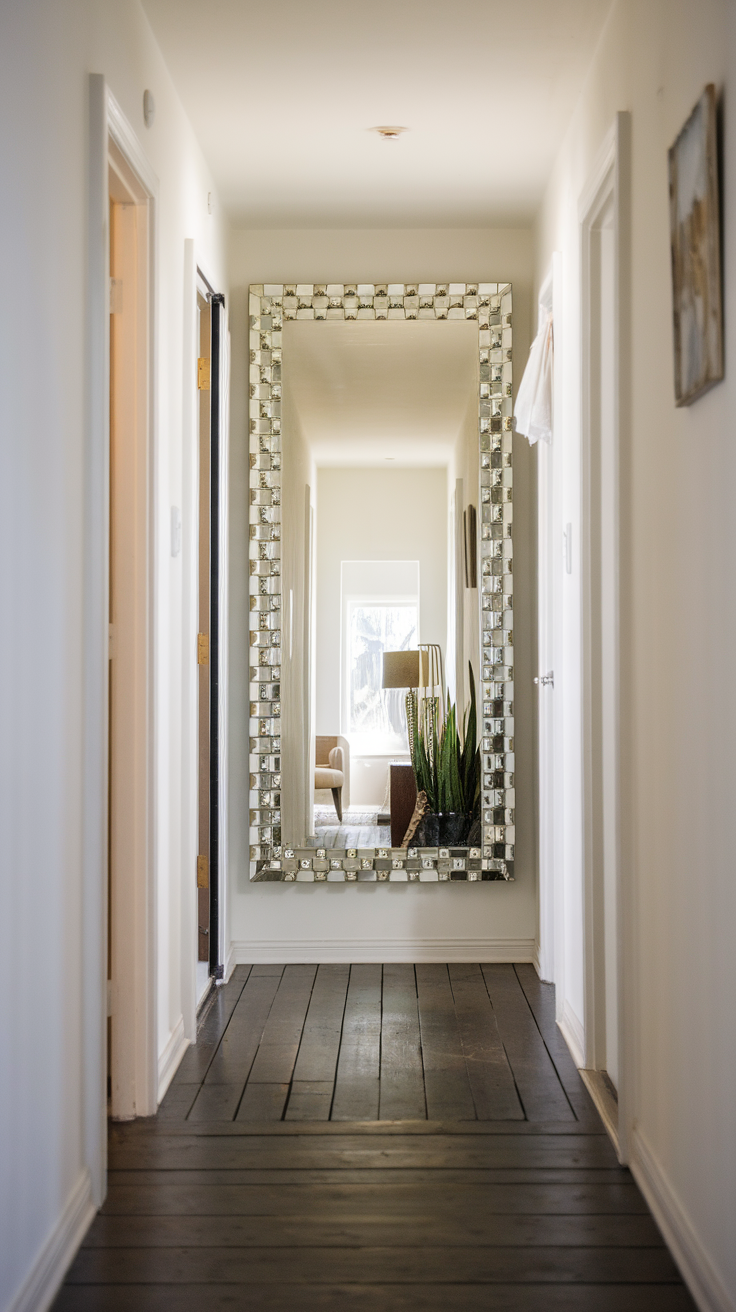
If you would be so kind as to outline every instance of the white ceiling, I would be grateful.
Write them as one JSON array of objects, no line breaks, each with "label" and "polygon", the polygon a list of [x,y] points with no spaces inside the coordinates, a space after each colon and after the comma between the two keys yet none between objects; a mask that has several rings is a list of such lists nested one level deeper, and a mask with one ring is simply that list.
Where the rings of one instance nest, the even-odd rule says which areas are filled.
[{"label": "white ceiling", "polygon": [[317,464],[344,466],[446,465],[470,407],[474,426],[477,414],[477,324],[463,321],[332,322],[292,321],[284,325],[285,417],[288,405],[294,406]]},{"label": "white ceiling", "polygon": [[[249,227],[465,227],[525,223],[533,216],[608,10],[611,0],[340,0],[176,0],[143,0],[159,44],[216,180],[222,201],[236,222]],[[370,129],[384,123],[409,127],[398,142],[384,143]]]}]

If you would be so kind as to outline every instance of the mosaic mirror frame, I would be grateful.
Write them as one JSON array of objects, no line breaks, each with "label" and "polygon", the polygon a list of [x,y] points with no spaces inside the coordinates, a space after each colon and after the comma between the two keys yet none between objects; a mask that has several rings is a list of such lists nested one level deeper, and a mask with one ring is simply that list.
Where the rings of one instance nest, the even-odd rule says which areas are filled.
[{"label": "mosaic mirror frame", "polygon": [[[250,286],[249,517],[250,866],[252,879],[283,882],[476,882],[510,880],[514,878],[515,810],[513,614],[512,313],[511,283],[421,284],[270,284]],[[281,840],[280,700],[282,603],[281,590],[281,412],[284,322],[305,319],[321,321],[423,319],[477,321],[478,328],[479,393],[478,397],[480,609],[482,718],[480,722],[482,848],[418,848],[324,849],[289,845]]]}]

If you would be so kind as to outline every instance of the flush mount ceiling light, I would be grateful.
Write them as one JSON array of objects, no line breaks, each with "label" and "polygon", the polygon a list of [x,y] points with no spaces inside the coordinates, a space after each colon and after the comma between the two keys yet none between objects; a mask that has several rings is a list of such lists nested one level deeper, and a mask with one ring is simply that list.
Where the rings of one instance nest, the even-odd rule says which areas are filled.
[{"label": "flush mount ceiling light", "polygon": [[406,127],[398,126],[383,125],[374,127],[371,130],[379,135],[383,140],[390,141],[395,141],[405,132],[409,130]]}]

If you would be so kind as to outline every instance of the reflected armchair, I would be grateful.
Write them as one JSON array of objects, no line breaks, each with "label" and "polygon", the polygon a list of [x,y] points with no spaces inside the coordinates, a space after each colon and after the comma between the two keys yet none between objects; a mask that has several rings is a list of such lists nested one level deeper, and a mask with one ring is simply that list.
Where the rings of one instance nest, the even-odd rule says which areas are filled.
[{"label": "reflected armchair", "polygon": [[316,736],[315,790],[330,789],[338,818],[342,822],[343,810],[349,806],[350,766],[350,752],[348,740],[342,736]]}]

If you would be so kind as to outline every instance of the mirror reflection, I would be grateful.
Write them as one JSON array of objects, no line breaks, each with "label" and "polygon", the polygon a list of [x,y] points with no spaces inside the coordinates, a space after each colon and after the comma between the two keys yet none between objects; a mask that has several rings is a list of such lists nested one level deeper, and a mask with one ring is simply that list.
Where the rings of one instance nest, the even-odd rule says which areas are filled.
[{"label": "mirror reflection", "polygon": [[[480,650],[476,527],[479,498],[478,421],[478,324],[472,321],[326,322],[294,321],[283,325],[283,353],[288,362],[282,393],[281,575],[284,648],[281,675],[281,820],[284,845],[325,850],[424,846],[480,844],[480,785],[476,750],[463,749],[463,728],[480,675]],[[424,754],[424,774],[414,758]]]}]

